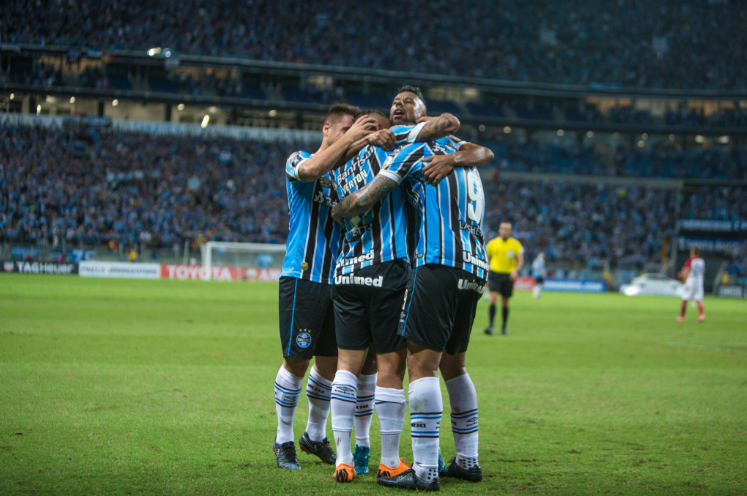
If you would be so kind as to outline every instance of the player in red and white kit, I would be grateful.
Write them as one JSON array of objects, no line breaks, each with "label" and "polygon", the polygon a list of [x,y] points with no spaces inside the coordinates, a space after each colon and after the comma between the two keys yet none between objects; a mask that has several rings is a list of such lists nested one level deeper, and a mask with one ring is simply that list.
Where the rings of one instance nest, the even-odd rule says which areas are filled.
[{"label": "player in red and white kit", "polygon": [[682,322],[684,321],[688,300],[694,300],[697,306],[699,313],[698,322],[703,322],[705,317],[703,302],[704,289],[703,288],[703,282],[705,270],[705,261],[700,257],[698,249],[692,248],[690,251],[690,257],[685,263],[679,275],[686,281],[682,291],[682,298],[680,314],[677,318],[677,321]]}]

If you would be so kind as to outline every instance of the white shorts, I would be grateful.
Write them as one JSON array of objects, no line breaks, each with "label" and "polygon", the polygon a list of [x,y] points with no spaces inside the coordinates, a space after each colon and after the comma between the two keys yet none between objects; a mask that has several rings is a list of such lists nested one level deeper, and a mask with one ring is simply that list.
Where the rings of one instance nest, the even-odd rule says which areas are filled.
[{"label": "white shorts", "polygon": [[703,301],[704,291],[702,282],[688,280],[682,288],[681,291],[681,296],[683,300],[690,300]]}]

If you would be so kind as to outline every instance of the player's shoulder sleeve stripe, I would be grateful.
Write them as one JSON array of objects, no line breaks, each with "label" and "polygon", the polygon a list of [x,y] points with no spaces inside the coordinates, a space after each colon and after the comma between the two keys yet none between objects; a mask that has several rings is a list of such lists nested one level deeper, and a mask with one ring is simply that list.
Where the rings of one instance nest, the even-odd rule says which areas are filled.
[{"label": "player's shoulder sleeve stripe", "polygon": [[415,164],[424,157],[426,145],[422,143],[407,145],[393,151],[386,160],[383,165],[382,171],[386,170],[399,176],[398,183],[408,175],[413,172]]},{"label": "player's shoulder sleeve stripe", "polygon": [[425,124],[425,122],[415,125],[401,125],[393,126],[390,130],[395,134],[395,145],[398,146],[408,144],[415,143],[420,132]]},{"label": "player's shoulder sleeve stripe", "polygon": [[298,176],[298,167],[312,155],[308,154],[310,153],[300,150],[291,154],[286,161],[285,172],[291,181],[300,180]]}]

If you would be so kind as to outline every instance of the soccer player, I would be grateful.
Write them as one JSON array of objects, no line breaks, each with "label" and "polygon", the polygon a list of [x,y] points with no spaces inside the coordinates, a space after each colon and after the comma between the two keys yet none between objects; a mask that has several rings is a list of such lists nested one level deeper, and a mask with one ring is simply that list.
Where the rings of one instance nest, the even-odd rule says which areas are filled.
[{"label": "soccer player", "polygon": [[532,273],[535,280],[535,284],[533,290],[533,295],[535,299],[538,299],[543,286],[544,280],[546,273],[545,256],[543,252],[539,252],[536,257],[532,264]]},{"label": "soccer player", "polygon": [[305,432],[299,443],[302,450],[316,455],[327,463],[334,464],[335,456],[325,436],[325,428],[329,410],[329,399],[332,379],[336,370],[337,356],[331,298],[332,267],[339,251],[340,230],[329,214],[336,197],[328,171],[375,130],[374,120],[366,118],[353,122],[360,111],[355,107],[340,104],[330,107],[322,129],[322,144],[315,154],[302,151],[295,152],[287,160],[285,169],[290,218],[289,233],[279,286],[279,327],[284,361],[277,374],[274,387],[278,423],[273,449],[278,467],[293,470],[300,469],[295,450],[293,431],[293,421],[303,379],[312,356],[317,357],[310,373],[306,390],[309,404],[309,417]]},{"label": "soccer player", "polygon": [[[387,486],[431,490],[438,490],[438,441],[442,409],[442,401],[437,373],[440,364],[452,402],[452,422],[458,454],[446,471],[446,475],[477,481],[483,476],[477,460],[477,401],[475,389],[464,367],[465,355],[476,307],[487,278],[488,263],[484,250],[481,230],[484,207],[484,198],[479,173],[473,168],[454,168],[455,164],[480,164],[492,160],[492,152],[482,147],[455,154],[462,144],[447,138],[436,142],[408,145],[391,155],[372,183],[342,201],[332,215],[359,216],[400,184],[405,184],[419,211],[416,270],[400,323],[401,333],[407,338],[410,387],[409,397],[414,461],[413,468],[397,474],[386,473],[386,467],[380,468],[379,483]],[[409,87],[398,93],[392,107],[392,117],[408,115],[411,123],[414,119],[414,110],[423,98]],[[426,163],[455,170],[436,186],[427,185],[423,171]],[[437,118],[427,122],[432,126],[439,126]]]},{"label": "soccer player", "polygon": [[[363,215],[345,221],[346,230],[343,247],[337,264],[334,290],[335,320],[338,340],[339,366],[333,385],[332,404],[333,429],[338,452],[335,479],[341,482],[351,481],[360,472],[357,454],[350,454],[350,438],[354,377],[366,352],[368,343],[372,343],[377,356],[378,374],[374,397],[381,430],[382,448],[379,476],[394,476],[410,469],[399,459],[399,443],[405,411],[405,401],[402,385],[404,371],[405,343],[396,333],[406,285],[410,278],[410,266],[407,201],[403,189],[395,191]],[[386,158],[386,152],[378,147],[370,146],[362,149],[359,155],[334,172],[338,195],[342,199],[372,180]],[[438,135],[434,131],[440,122],[424,122],[416,133],[405,132],[399,139],[412,140]],[[372,112],[382,128],[389,128],[390,122],[385,116]],[[449,122],[458,124],[457,118],[446,116]]]},{"label": "soccer player", "polygon": [[[393,192],[364,215],[346,220],[342,248],[336,264],[333,292],[335,322],[338,350],[338,367],[331,389],[332,426],[337,450],[335,478],[338,482],[350,482],[355,478],[354,459],[350,444],[357,393],[358,376],[369,348],[373,344],[378,366],[378,376],[375,391],[375,404],[381,428],[382,448],[382,460],[395,469],[402,465],[399,456],[399,438],[404,417],[404,396],[402,384],[404,372],[405,342],[396,332],[405,289],[411,272],[407,247],[407,219],[405,210],[406,198],[402,189]],[[341,200],[371,180],[380,169],[388,153],[380,147],[367,146],[355,157],[333,173],[337,193]]]},{"label": "soccer player", "polygon": [[512,230],[512,224],[508,222],[502,222],[499,226],[499,236],[488,242],[486,249],[490,264],[489,284],[490,292],[489,326],[484,332],[489,335],[494,335],[493,327],[498,293],[502,298],[502,324],[501,331],[502,335],[507,335],[507,324],[509,313],[509,301],[513,293],[513,286],[524,263],[523,248],[520,242],[511,236]]},{"label": "soccer player", "polygon": [[690,251],[690,256],[684,265],[680,273],[680,277],[685,280],[685,284],[683,288],[680,314],[677,318],[677,322],[684,322],[687,305],[688,300],[694,300],[697,306],[699,314],[698,321],[701,324],[705,319],[703,300],[704,293],[703,282],[705,271],[705,261],[700,256],[699,250],[693,247]]}]

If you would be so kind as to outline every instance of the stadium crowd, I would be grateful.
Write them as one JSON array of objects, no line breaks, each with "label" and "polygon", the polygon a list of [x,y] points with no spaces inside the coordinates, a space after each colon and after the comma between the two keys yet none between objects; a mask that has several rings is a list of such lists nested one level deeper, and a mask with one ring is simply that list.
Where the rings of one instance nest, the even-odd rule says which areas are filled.
[{"label": "stadium crowd", "polygon": [[673,237],[674,232],[677,195],[674,190],[661,190],[640,186],[625,186],[580,184],[557,182],[500,181],[484,178],[486,201],[485,223],[489,238],[497,236],[497,226],[508,217],[516,227],[515,235],[528,247],[528,257],[533,257],[539,251],[544,251],[548,260],[570,266],[602,269],[607,261],[612,266],[642,267],[648,262],[661,261],[662,250]]},{"label": "stadium crowd", "polygon": [[272,165],[283,163],[288,150],[280,145],[220,138],[169,137],[132,133],[123,133],[91,126],[73,126],[57,130],[26,127],[0,127],[0,227],[3,239],[12,243],[34,243],[42,238],[56,247],[62,243],[94,245],[111,241],[128,247],[137,245],[145,238],[154,245],[165,246],[202,236],[218,240],[238,240],[283,243],[287,234],[288,220],[283,178]]},{"label": "stadium crowd", "polygon": [[524,2],[482,0],[458,7],[445,0],[423,3],[385,1],[330,4],[321,0],[258,1],[237,3],[225,0],[210,3],[168,0],[154,2],[114,0],[104,3],[39,0],[31,2],[13,1],[1,11],[0,42],[57,45],[102,50],[168,47],[175,53],[238,56],[252,59],[413,71],[525,81],[644,87],[745,89],[747,82],[743,72],[747,43],[747,11],[739,0],[645,2],[638,0],[622,0],[590,3],[583,0]]},{"label": "stadium crowd", "polygon": [[747,181],[747,154],[744,149],[735,146],[709,147],[694,146],[685,148],[666,140],[642,142],[642,148],[638,142],[620,143],[612,149],[605,145],[598,147],[588,144],[561,145],[542,143],[532,140],[522,143],[512,138],[499,142],[486,143],[494,150],[501,169],[520,172],[534,172],[591,175],[734,180]]},{"label": "stadium crowd", "polygon": [[[300,145],[243,141],[214,137],[168,136],[118,132],[110,128],[72,123],[61,129],[26,127],[0,127],[0,241],[16,244],[32,244],[43,240],[53,246],[94,246],[113,242],[125,247],[149,245],[167,247],[189,240],[202,239],[283,243],[289,227],[284,179],[280,169],[288,154]],[[639,264],[658,260],[665,240],[671,236],[676,214],[677,192],[648,187],[575,184],[571,182],[508,182],[500,179],[500,167],[483,171],[487,202],[486,234],[490,236],[508,212],[520,236],[530,245],[545,248],[550,260],[571,264],[587,263],[595,268],[604,261]],[[688,218],[745,219],[747,215],[744,188],[706,189],[685,197],[683,212]]]}]

